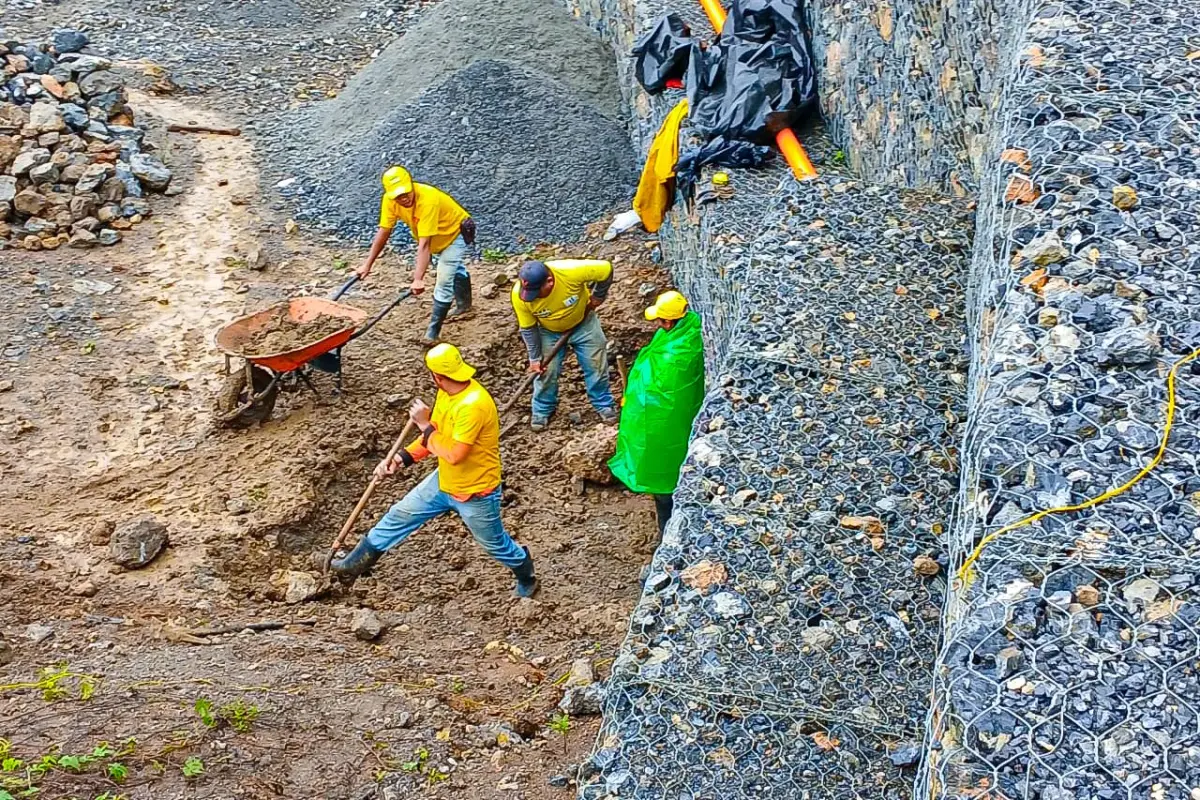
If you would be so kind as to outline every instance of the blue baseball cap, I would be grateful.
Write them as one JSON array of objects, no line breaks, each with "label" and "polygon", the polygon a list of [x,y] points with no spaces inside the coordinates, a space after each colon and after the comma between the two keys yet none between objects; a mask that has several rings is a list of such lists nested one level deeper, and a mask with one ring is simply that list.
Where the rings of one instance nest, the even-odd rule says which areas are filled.
[{"label": "blue baseball cap", "polygon": [[518,276],[521,286],[519,293],[520,298],[524,301],[529,302],[537,298],[540,292],[551,275],[549,268],[542,261],[525,261],[519,271]]}]

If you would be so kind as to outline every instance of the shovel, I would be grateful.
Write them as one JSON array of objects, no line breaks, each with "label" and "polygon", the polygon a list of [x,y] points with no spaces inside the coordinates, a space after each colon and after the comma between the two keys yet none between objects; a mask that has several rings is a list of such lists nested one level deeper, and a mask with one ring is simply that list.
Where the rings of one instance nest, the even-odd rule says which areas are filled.
[{"label": "shovel", "polygon": [[[341,546],[374,493],[380,480],[379,476],[373,476],[369,484],[335,539],[322,565],[322,572],[328,572],[333,556]],[[390,463],[397,455],[414,427],[414,423],[410,419],[389,451],[385,463]]]}]

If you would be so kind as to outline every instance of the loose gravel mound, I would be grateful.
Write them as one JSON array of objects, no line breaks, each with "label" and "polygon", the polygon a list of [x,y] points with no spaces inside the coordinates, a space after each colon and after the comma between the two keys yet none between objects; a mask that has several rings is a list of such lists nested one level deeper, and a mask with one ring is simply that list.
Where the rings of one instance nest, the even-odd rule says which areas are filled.
[{"label": "loose gravel mound", "polygon": [[418,181],[436,185],[454,196],[478,220],[480,244],[505,248],[542,240],[561,240],[579,236],[582,226],[631,193],[636,174],[632,147],[619,118],[620,94],[612,52],[570,14],[536,0],[492,5],[475,0],[447,0],[363,71],[340,97],[307,112],[291,148],[299,179],[289,190],[297,195],[300,217],[323,223],[345,236],[367,240],[376,227],[381,189],[378,176],[392,163],[406,164]]}]

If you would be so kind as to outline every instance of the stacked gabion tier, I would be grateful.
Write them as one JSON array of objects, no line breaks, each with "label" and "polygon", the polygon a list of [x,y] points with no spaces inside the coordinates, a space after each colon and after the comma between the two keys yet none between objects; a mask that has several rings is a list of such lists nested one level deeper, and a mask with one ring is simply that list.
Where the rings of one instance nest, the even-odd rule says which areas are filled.
[{"label": "stacked gabion tier", "polygon": [[[1154,463],[1167,431],[1169,370],[1200,343],[1200,6],[1138,0],[1073,0],[1036,9],[1017,74],[1009,84],[980,211],[969,314],[973,351],[971,407],[963,467],[962,513],[950,547],[958,578],[947,604],[946,639],[937,662],[928,764],[920,797],[1183,800],[1200,796],[1200,471],[1200,363],[1179,368],[1172,430],[1160,463]],[[1072,509],[1020,524],[1035,511]]]},{"label": "stacked gabion tier", "polygon": [[961,347],[967,229],[963,208],[936,196],[866,187],[834,176],[800,186],[774,172],[775,192],[743,192],[747,181],[766,181],[768,172],[733,174],[739,190],[733,198],[700,207],[698,226],[675,226],[667,240],[675,250],[688,229],[706,242],[689,268],[709,267],[708,284],[736,287],[723,311],[728,339],[724,361],[712,379],[677,495],[677,510],[658,551],[613,676],[598,750],[584,768],[583,798],[908,797],[917,761],[939,633],[945,557],[938,544],[956,494],[957,446],[966,363]]}]

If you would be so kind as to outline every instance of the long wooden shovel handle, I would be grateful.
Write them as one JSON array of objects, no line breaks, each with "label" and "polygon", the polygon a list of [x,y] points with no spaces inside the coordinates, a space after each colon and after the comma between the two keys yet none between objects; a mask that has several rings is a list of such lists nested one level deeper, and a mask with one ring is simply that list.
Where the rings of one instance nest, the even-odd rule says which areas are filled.
[{"label": "long wooden shovel handle", "polygon": [[[498,412],[501,417],[510,410],[521,398],[538,375],[529,373],[510,399]],[[586,315],[584,320],[561,336],[550,349],[549,353],[543,356],[541,360],[544,363],[552,360],[562,349],[570,338],[587,317]]]},{"label": "long wooden shovel handle", "polygon": [[[379,481],[379,477],[373,476],[366,489],[331,546],[323,565],[323,571],[328,571],[333,555],[341,546],[368,502],[373,495]],[[410,419],[389,451],[386,459],[388,463],[396,457],[414,427],[414,423]]]}]

